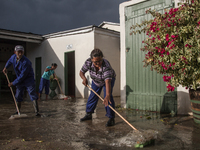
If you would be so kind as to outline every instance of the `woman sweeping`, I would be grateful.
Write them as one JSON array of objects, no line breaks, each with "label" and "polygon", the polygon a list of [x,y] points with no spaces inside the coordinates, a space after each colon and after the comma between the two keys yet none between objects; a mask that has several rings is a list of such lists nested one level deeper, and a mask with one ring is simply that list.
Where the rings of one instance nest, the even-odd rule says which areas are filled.
[{"label": "woman sweeping", "polygon": [[55,76],[54,70],[57,68],[57,64],[56,63],[52,63],[51,67],[49,66],[47,66],[41,78],[39,88],[39,97],[38,95],[39,99],[37,100],[40,100],[41,94],[43,90],[44,86],[45,88],[46,100],[48,100],[49,91],[50,81],[50,76],[53,74],[54,79],[58,80],[57,79]]},{"label": "woman sweeping", "polygon": [[[104,93],[104,103],[106,111],[106,115],[109,119],[106,125],[107,126],[111,126],[115,125],[115,119],[114,121],[115,116],[115,112],[109,108],[108,104],[115,108],[115,103],[113,99],[112,93],[115,81],[116,74],[115,73],[110,64],[107,60],[103,58],[103,54],[101,50],[99,49],[95,49],[91,52],[90,57],[85,62],[83,66],[80,71],[80,76],[83,80],[82,84],[83,83],[86,87],[88,83],[88,82],[85,76],[86,71],[87,72],[88,70],[92,79],[92,85],[91,85],[93,90],[100,95],[103,87]],[[93,114],[97,104],[99,98],[96,94],[91,91],[91,92],[86,105],[86,115],[82,118],[79,121],[92,120],[92,112]]]}]

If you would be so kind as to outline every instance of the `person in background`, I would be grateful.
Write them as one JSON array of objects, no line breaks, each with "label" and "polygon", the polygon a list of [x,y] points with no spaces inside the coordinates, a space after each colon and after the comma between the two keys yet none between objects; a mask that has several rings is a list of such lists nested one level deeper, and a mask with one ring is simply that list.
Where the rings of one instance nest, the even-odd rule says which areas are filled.
[{"label": "person in background", "polygon": [[[16,93],[15,95],[17,103],[19,110],[21,109],[21,103],[23,100],[24,90],[26,89],[29,94],[30,98],[33,103],[34,108],[36,115],[36,116],[40,116],[39,112],[38,103],[37,104],[38,97],[36,93],[35,84],[34,74],[31,61],[25,56],[24,55],[24,47],[20,45],[16,45],[18,46],[15,46],[14,53],[7,62],[3,70],[3,74],[7,74],[7,70],[12,64],[16,75],[16,79],[8,84],[9,87],[16,86]],[[17,110],[14,114],[18,114]]]},{"label": "person in background", "polygon": [[[100,95],[103,87],[104,93],[104,100],[103,104],[105,105],[106,115],[109,119],[107,123],[106,122],[106,126],[111,126],[115,125],[115,119],[114,121],[115,116],[115,112],[108,106],[108,104],[115,108],[115,103],[113,99],[112,93],[115,81],[116,74],[115,73],[110,64],[107,60],[103,58],[103,54],[101,50],[99,49],[95,49],[91,52],[90,57],[85,62],[80,71],[80,76],[83,80],[83,85],[87,86],[88,84],[87,77],[86,79],[85,74],[88,70],[92,79],[92,84],[91,86],[94,91]],[[79,121],[92,120],[92,113],[94,113],[98,100],[99,99],[97,95],[91,91],[86,106],[86,115],[82,118]]]},{"label": "person in background", "polygon": [[39,99],[40,101],[41,94],[43,90],[44,86],[45,88],[46,100],[48,100],[49,91],[50,81],[50,76],[53,75],[54,79],[58,80],[55,76],[55,72],[53,71],[57,68],[57,64],[56,63],[52,63],[51,67],[49,66],[47,66],[41,78],[39,88]]}]

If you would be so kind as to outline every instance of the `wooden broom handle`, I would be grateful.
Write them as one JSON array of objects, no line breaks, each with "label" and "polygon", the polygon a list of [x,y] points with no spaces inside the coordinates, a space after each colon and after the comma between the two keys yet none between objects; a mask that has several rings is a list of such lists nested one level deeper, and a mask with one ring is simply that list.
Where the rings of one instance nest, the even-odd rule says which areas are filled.
[{"label": "wooden broom handle", "polygon": [[57,82],[61,91],[62,94],[64,95],[64,94],[62,90],[58,80],[57,81]]},{"label": "wooden broom handle", "polygon": [[[16,99],[13,92],[12,87],[10,87],[11,92],[16,106],[18,113],[19,116],[20,114],[20,113],[19,109],[17,105]],[[9,84],[10,84],[9,78],[8,77],[6,72],[5,75]]]},{"label": "wooden broom handle", "polygon": [[[132,126],[129,122],[118,113],[112,106],[108,105],[118,116],[126,122],[129,126],[135,130],[138,130],[136,128]],[[103,101],[105,100],[99,95],[88,85],[86,86],[93,92]]]},{"label": "wooden broom handle", "polygon": [[[61,92],[64,96],[64,94],[62,90],[58,80],[57,81],[57,82],[59,86]],[[56,77],[55,70],[54,72],[54,73]]]}]

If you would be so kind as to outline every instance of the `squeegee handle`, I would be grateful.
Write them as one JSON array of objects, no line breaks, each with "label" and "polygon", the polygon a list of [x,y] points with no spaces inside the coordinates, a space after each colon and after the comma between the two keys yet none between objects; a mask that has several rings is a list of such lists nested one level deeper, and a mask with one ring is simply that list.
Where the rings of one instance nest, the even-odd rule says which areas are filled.
[{"label": "squeegee handle", "polygon": [[[15,103],[18,114],[19,116],[20,114],[20,113],[19,109],[17,105],[16,99],[14,95],[12,87],[10,87],[11,92]],[[9,84],[10,84],[9,78],[8,77],[6,72],[5,75]]]},{"label": "squeegee handle", "polygon": [[[129,122],[116,111],[112,106],[108,105],[117,115],[129,125],[132,129],[137,130],[136,128],[132,126]],[[93,92],[103,101],[105,100],[98,94],[88,85],[86,86]]]}]

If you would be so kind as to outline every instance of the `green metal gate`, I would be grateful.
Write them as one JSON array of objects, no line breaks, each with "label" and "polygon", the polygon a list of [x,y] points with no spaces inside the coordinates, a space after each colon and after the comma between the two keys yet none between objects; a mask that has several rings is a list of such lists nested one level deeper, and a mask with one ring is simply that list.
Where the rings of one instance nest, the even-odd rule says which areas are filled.
[{"label": "green metal gate", "polygon": [[146,36],[143,32],[142,34],[130,35],[130,27],[134,24],[138,23],[139,25],[142,21],[152,19],[151,14],[146,14],[146,10],[150,8],[153,10],[159,11],[160,13],[164,13],[164,9],[173,7],[173,3],[172,0],[151,0],[147,1],[133,5],[125,7],[125,17],[126,47],[126,84],[127,108],[131,108],[135,109],[155,111],[164,112],[176,111],[177,109],[176,103],[177,99],[177,92],[173,92],[167,93],[166,83],[162,80],[162,75],[158,74],[154,71],[150,71],[150,68],[143,68],[143,61],[145,56],[144,52],[139,49],[143,46],[142,42]]}]

